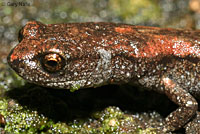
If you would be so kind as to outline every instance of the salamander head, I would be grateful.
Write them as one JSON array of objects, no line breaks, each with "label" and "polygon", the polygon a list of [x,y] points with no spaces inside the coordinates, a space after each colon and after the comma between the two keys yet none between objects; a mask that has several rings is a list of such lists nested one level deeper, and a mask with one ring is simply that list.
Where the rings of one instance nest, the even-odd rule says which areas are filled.
[{"label": "salamander head", "polygon": [[111,72],[110,62],[111,58],[111,53],[104,49],[97,49],[93,47],[88,47],[86,51],[86,46],[81,42],[80,37],[85,39],[86,44],[88,39],[89,38],[80,33],[80,36],[77,36],[78,25],[77,27],[76,24],[59,24],[45,25],[39,22],[31,21],[26,24],[24,28],[19,32],[19,43],[10,53],[7,59],[10,66],[22,77],[30,82],[43,86],[57,88],[74,89],[90,87],[102,85],[109,79]]}]

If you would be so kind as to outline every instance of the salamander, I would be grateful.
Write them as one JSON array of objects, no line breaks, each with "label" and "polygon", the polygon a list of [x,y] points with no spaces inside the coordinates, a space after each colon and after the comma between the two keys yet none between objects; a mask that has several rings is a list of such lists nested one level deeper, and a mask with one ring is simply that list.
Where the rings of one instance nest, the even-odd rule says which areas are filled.
[{"label": "salamander", "polygon": [[129,83],[165,94],[173,102],[178,105],[178,108],[167,116],[164,121],[163,130],[167,132],[173,131],[182,127],[190,120],[194,117],[198,109],[198,101],[200,98],[200,30],[187,30],[141,26],[103,22],[68,23],[64,24],[49,24],[47,25],[37,21],[30,21],[19,31],[19,43],[10,53],[7,59],[9,64],[21,77],[30,82],[41,86],[59,89],[65,89],[76,90],[84,88],[95,87],[110,84],[120,84]]}]

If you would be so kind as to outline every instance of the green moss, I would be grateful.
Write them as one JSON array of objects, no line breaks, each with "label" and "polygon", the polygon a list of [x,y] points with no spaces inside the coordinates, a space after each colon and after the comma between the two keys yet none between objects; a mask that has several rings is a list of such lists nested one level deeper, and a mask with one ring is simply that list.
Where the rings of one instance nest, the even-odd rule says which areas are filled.
[{"label": "green moss", "polygon": [[100,120],[101,118],[102,124],[102,128],[101,128],[103,132],[113,133],[118,131],[120,123],[119,121],[121,117],[122,119],[123,114],[122,111],[119,110],[119,108],[113,107],[109,107],[105,109],[101,115]]},{"label": "green moss", "polygon": [[154,128],[148,128],[144,130],[140,129],[138,130],[137,134],[158,134],[156,129]]},{"label": "green moss", "polygon": [[4,130],[9,133],[14,133],[18,134],[25,133],[31,134],[36,133],[58,133],[56,134],[69,133],[77,134],[82,133],[136,133],[140,134],[141,133],[154,134],[158,130],[149,128],[145,129],[140,128],[140,123],[138,118],[134,118],[134,117],[121,111],[118,107],[108,107],[101,111],[99,111],[93,112],[92,116],[87,118],[81,118],[79,119],[77,118],[71,121],[68,121],[68,123],[60,122],[55,123],[55,122],[41,114],[38,114],[38,112],[29,109],[24,106],[23,107],[11,99],[5,100],[7,99],[4,99],[0,100],[0,112],[5,118],[7,123],[6,124]]},{"label": "green moss", "polygon": [[31,111],[21,106],[13,100],[9,100],[4,99],[0,100],[0,113],[4,116],[6,120],[5,131],[9,133],[14,133],[18,134],[25,133],[36,133],[40,131],[45,131],[45,129],[49,128],[51,123],[51,121],[48,121],[47,118],[42,115],[38,115],[37,111]]},{"label": "green moss", "polygon": [[79,89],[80,89],[80,84],[76,84],[74,85],[70,88],[70,92],[73,92]]}]

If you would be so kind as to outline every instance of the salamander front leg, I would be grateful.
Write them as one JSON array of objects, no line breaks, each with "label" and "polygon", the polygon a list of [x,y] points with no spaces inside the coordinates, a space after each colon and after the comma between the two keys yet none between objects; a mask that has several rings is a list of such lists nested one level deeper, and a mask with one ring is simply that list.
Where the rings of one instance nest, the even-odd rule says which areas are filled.
[{"label": "salamander front leg", "polygon": [[165,88],[165,93],[168,97],[171,100],[180,107],[171,113],[165,118],[165,122],[164,131],[173,131],[178,129],[184,126],[195,114],[198,108],[198,104],[194,97],[189,93],[169,78],[168,77],[164,77],[162,80],[163,83]]},{"label": "salamander front leg", "polygon": [[191,121],[185,126],[186,132],[186,134],[200,134],[200,112],[197,112],[195,116],[193,117],[192,121]]}]

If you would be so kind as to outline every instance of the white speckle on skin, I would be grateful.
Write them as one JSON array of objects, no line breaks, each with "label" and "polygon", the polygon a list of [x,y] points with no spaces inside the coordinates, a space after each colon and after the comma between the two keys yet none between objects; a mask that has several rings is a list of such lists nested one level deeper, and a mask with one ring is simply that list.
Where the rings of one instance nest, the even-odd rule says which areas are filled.
[{"label": "white speckle on skin", "polygon": [[48,50],[50,51],[48,52],[52,52],[61,53],[61,51],[62,50],[53,48]]},{"label": "white speckle on skin", "polygon": [[35,61],[31,61],[27,59],[27,60],[24,61],[24,63],[32,69],[37,68],[37,63]]},{"label": "white speckle on skin", "polygon": [[97,26],[96,24],[95,29],[97,29],[98,31],[99,27],[98,24]]},{"label": "white speckle on skin", "polygon": [[126,74],[127,77],[130,77],[131,75],[128,71]]},{"label": "white speckle on skin", "polygon": [[104,49],[100,49],[96,51],[99,53],[100,57],[99,62],[98,60],[97,65],[93,72],[91,74],[91,79],[94,79],[95,80],[94,85],[100,85],[108,80],[111,76],[110,76],[112,71],[111,66],[111,52]]},{"label": "white speckle on skin", "polygon": [[187,101],[186,105],[187,107],[194,104],[193,103],[192,101],[191,101]]},{"label": "white speckle on skin", "polygon": [[130,44],[133,49],[134,47],[134,51],[136,55],[138,55],[139,49],[137,47],[137,43],[132,43]]},{"label": "white speckle on skin", "polygon": [[74,75],[77,76],[79,74],[76,72],[74,72]]},{"label": "white speckle on skin", "polygon": [[37,33],[37,30],[35,29],[31,29],[33,30],[29,30],[28,32],[30,36],[35,37]]}]

